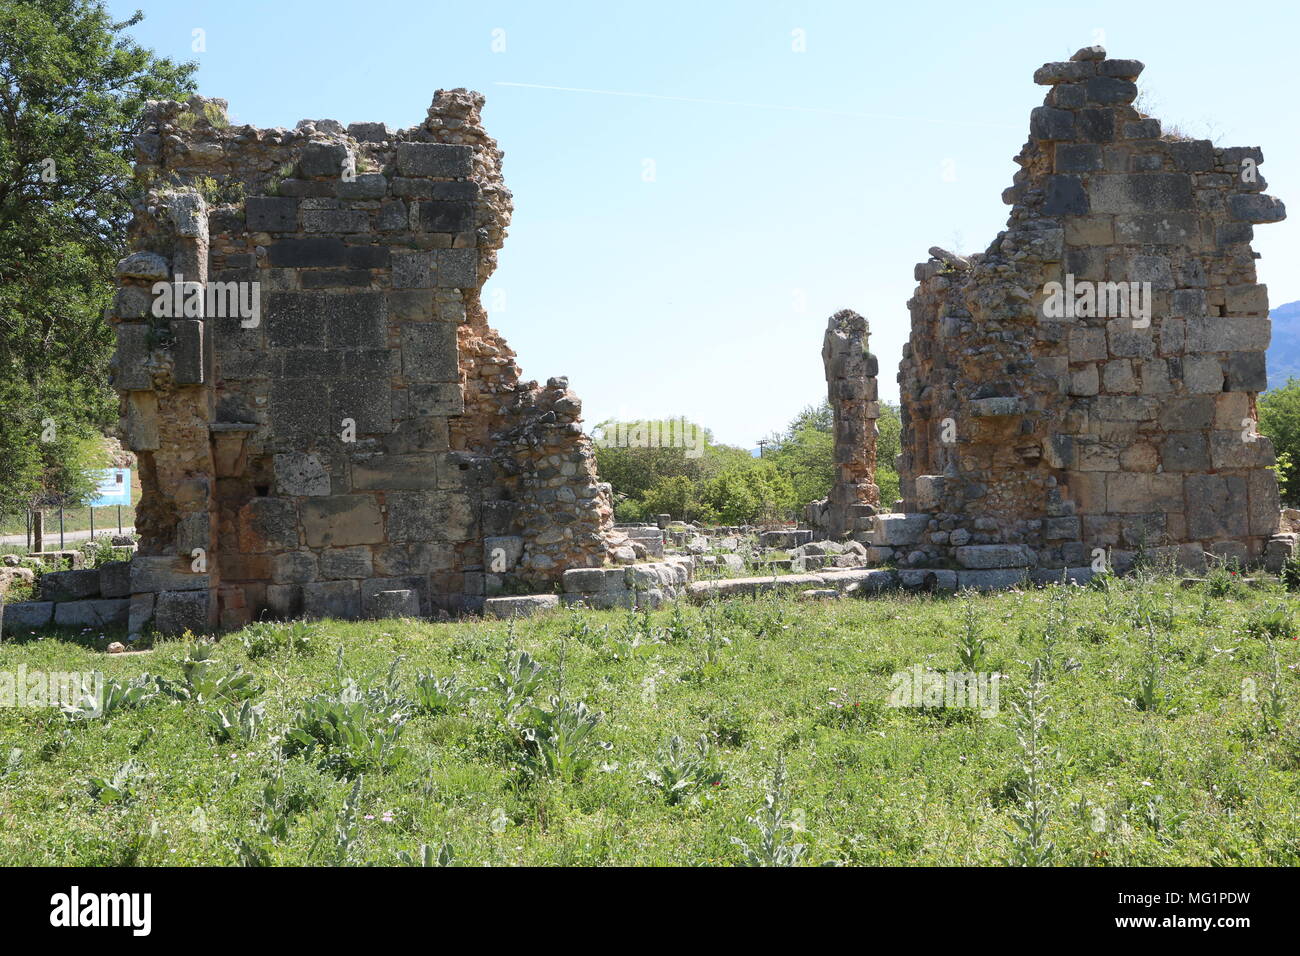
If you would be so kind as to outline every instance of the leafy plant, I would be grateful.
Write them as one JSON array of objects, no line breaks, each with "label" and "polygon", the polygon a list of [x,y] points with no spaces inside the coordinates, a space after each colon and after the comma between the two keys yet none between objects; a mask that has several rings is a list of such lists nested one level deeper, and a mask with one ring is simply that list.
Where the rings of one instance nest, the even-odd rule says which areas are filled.
[{"label": "leafy plant", "polygon": [[248,626],[239,637],[248,657],[254,660],[285,653],[296,656],[308,656],[316,650],[310,626],[304,621],[294,621],[287,624],[259,621]]},{"label": "leafy plant", "polygon": [[140,707],[158,698],[157,679],[146,673],[123,683],[112,677],[103,682],[102,700],[96,700],[94,689],[82,687],[83,695],[73,704],[64,704],[61,709],[68,718],[74,720],[84,720],[99,716],[108,718],[121,711]]},{"label": "leafy plant", "polygon": [[712,788],[720,785],[722,777],[716,757],[707,735],[701,735],[692,747],[688,747],[680,736],[674,735],[658,751],[655,767],[646,773],[646,780],[659,791],[669,805],[698,800]]},{"label": "leafy plant", "polygon": [[1050,709],[1047,704],[1042,661],[1034,660],[1022,702],[1013,702],[1016,734],[1021,751],[1021,771],[1025,780],[1016,788],[1020,806],[1010,813],[1017,830],[1012,832],[1011,865],[1028,866],[1051,865],[1056,847],[1047,839],[1046,831],[1051,815],[1051,802],[1056,792],[1046,778],[1049,764],[1053,756],[1045,741],[1045,728]]},{"label": "leafy plant", "polygon": [[730,842],[740,847],[747,865],[759,867],[779,866],[785,867],[798,865],[806,850],[806,845],[792,842],[800,827],[790,816],[788,785],[784,759],[779,756],[773,772],[772,783],[756,816],[747,818],[747,822],[758,832],[758,839],[753,845],[738,837],[732,837]]},{"label": "leafy plant", "polygon": [[594,733],[601,716],[591,711],[583,701],[569,702],[552,696],[549,710],[528,705],[521,731],[523,742],[521,761],[525,771],[532,775],[553,777],[567,781],[577,780],[591,766],[596,750],[610,746],[597,740]]},{"label": "leafy plant", "polygon": [[141,765],[133,759],[129,759],[119,767],[110,778],[90,777],[87,783],[90,796],[102,804],[108,805],[113,804],[123,805],[133,802],[137,796],[136,786],[143,776]]},{"label": "leafy plant", "polygon": [[473,693],[478,689],[462,685],[456,676],[438,677],[431,673],[419,673],[415,682],[415,706],[420,712],[428,714],[439,714],[456,710],[471,702]]},{"label": "leafy plant", "polygon": [[156,678],[157,686],[161,692],[177,700],[202,702],[211,701],[238,701],[253,698],[261,694],[263,689],[254,682],[252,676],[243,672],[242,667],[237,665],[229,672],[214,659],[210,646],[199,644],[190,647],[182,664],[182,680],[178,682],[161,677]]},{"label": "leafy plant", "polygon": [[1275,644],[1270,639],[1269,644],[1271,667],[1269,685],[1266,695],[1260,699],[1258,705],[1260,709],[1263,729],[1266,734],[1280,734],[1284,726],[1288,701],[1285,695],[1279,658]]},{"label": "leafy plant", "polygon": [[364,777],[358,776],[344,801],[342,809],[331,823],[319,832],[307,854],[321,865],[346,866],[354,863],[361,832],[359,810]]},{"label": "leafy plant", "polygon": [[987,642],[981,633],[978,617],[973,601],[968,594],[962,609],[962,629],[957,646],[959,665],[962,670],[969,672],[981,672],[984,668]]},{"label": "leafy plant", "polygon": [[428,867],[453,867],[457,865],[454,846],[449,842],[445,842],[436,849],[428,844],[421,844],[417,855],[407,851],[398,851],[397,856],[398,862],[405,866]]},{"label": "leafy plant", "polygon": [[1253,637],[1267,641],[1285,640],[1293,637],[1295,632],[1294,617],[1293,612],[1284,605],[1267,608],[1256,608],[1251,614],[1246,623],[1246,632]]},{"label": "leafy plant", "polygon": [[512,652],[508,650],[505,658],[499,665],[493,680],[498,697],[497,714],[503,724],[513,726],[523,708],[531,702],[540,684],[546,668],[534,660],[527,651]]},{"label": "leafy plant", "polygon": [[317,694],[304,700],[282,742],[282,751],[285,755],[310,757],[319,754],[317,767],[351,779],[367,771],[383,772],[392,769],[399,761],[404,752],[399,744],[407,716],[395,703],[387,706],[377,705],[375,699],[361,690],[354,681],[348,681],[341,691]]},{"label": "leafy plant", "polygon": [[227,704],[208,714],[209,732],[221,743],[251,743],[259,736],[264,715],[264,707],[255,705],[249,700],[245,700],[240,704]]}]

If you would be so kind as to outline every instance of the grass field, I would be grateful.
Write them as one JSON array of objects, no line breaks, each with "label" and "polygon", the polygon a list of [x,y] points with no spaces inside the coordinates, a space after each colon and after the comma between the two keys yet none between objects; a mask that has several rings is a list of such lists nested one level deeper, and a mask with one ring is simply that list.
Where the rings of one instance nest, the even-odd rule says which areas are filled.
[{"label": "grass field", "polygon": [[[1284,591],[1247,588],[1227,574],[1188,590],[1173,578],[1136,577],[1089,589],[1059,587],[970,598],[894,597],[807,605],[788,598],[749,599],[642,614],[570,611],[517,623],[400,621],[258,625],[201,648],[184,641],[161,642],[149,653],[109,657],[99,652],[112,635],[48,636],[0,645],[0,672],[101,670],[118,681],[160,674],[167,690],[91,719],[73,720],[50,708],[0,708],[0,860],[7,864],[394,864],[400,860],[476,864],[840,864],[1289,865],[1300,863],[1300,745],[1296,717],[1298,647]],[[1000,674],[997,699],[984,708],[889,706],[891,675],[916,668]],[[216,728],[222,693],[228,697],[226,740]]]}]

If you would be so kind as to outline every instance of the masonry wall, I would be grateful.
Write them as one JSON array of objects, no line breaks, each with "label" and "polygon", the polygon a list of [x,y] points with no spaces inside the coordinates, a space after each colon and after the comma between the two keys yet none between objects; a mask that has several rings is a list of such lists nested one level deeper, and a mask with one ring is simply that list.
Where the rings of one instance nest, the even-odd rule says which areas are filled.
[{"label": "masonry wall", "polygon": [[[931,516],[912,523],[898,543],[905,564],[953,561],[966,568],[1088,565],[1097,548],[1109,549],[1120,566],[1139,548],[1156,550],[1195,567],[1206,550],[1245,561],[1258,559],[1278,525],[1279,503],[1270,442],[1253,434],[1256,396],[1265,386],[1265,352],[1270,336],[1267,289],[1256,282],[1252,224],[1279,221],[1286,213],[1256,172],[1263,154],[1255,147],[1223,148],[1165,133],[1159,121],[1133,108],[1141,62],[1110,59],[1096,46],[1037,70],[1034,81],[1050,87],[1043,106],[1034,110],[1013,185],[1003,196],[1013,209],[1006,228],[984,252],[966,258],[936,247],[915,272],[919,285],[909,305],[913,327],[900,369],[903,431],[899,465],[905,511]],[[1131,315],[1060,317],[1048,298],[1049,283],[1148,283],[1152,295],[1149,325]],[[882,528],[877,544],[892,544]]]},{"label": "masonry wall", "polygon": [[[263,615],[362,616],[376,611],[376,593],[414,589],[423,613],[476,609],[488,594],[550,586],[566,568],[603,564],[612,512],[607,487],[598,483],[591,444],[580,428],[581,404],[562,378],[524,382],[514,354],[488,323],[478,292],[494,268],[513,205],[501,176],[501,151],[481,127],[479,93],[439,90],[423,124],[397,133],[378,123],[303,122],[294,130],[230,126],[221,100],[152,103],[136,146],[141,199],[131,228],[132,254],[119,265],[117,386],[123,397],[123,432],[139,459],[144,496],[136,513],[142,546],[133,563],[131,628],[151,623],[163,631],[233,627]],[[199,315],[157,315],[155,282],[176,282],[179,272],[187,282],[259,285],[259,320],[218,308]]]},{"label": "masonry wall", "polygon": [[875,481],[877,424],[879,409],[877,385],[878,361],[869,351],[869,328],[866,318],[846,308],[831,316],[824,336],[822,354],[833,421],[835,480],[827,499],[811,503],[807,517],[814,527],[834,538],[852,533],[862,519],[875,514],[880,505],[880,493]]}]

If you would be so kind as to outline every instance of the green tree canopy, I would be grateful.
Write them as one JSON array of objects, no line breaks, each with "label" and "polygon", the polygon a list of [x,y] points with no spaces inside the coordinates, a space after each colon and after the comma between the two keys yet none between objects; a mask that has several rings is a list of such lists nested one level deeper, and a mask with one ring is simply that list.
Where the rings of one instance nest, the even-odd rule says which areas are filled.
[{"label": "green tree canopy", "polygon": [[[19,502],[46,503],[83,497],[87,487],[80,470],[95,455],[85,446],[116,417],[107,374],[114,336],[102,316],[112,291],[112,268],[124,250],[125,229],[131,213],[132,140],[146,99],[180,97],[192,90],[193,64],[179,65],[145,50],[124,35],[142,16],[116,23],[98,0],[0,0],[0,373],[7,420],[0,428],[0,449],[7,459],[0,471],[0,507],[11,509]],[[42,423],[54,421],[53,433]]]},{"label": "green tree canopy", "polygon": [[1258,401],[1259,432],[1271,440],[1280,462],[1288,462],[1292,468],[1279,470],[1279,482],[1282,501],[1294,504],[1300,497],[1300,492],[1293,469],[1300,461],[1300,380],[1290,378],[1285,386],[1273,389],[1262,395]]}]

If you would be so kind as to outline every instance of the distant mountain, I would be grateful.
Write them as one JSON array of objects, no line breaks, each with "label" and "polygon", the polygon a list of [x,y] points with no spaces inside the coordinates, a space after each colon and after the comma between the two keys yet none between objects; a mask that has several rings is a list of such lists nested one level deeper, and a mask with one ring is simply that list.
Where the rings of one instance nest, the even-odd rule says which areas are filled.
[{"label": "distant mountain", "polygon": [[1272,339],[1266,355],[1268,382],[1270,388],[1284,386],[1290,376],[1300,379],[1300,300],[1277,306],[1269,312],[1272,323]]}]

